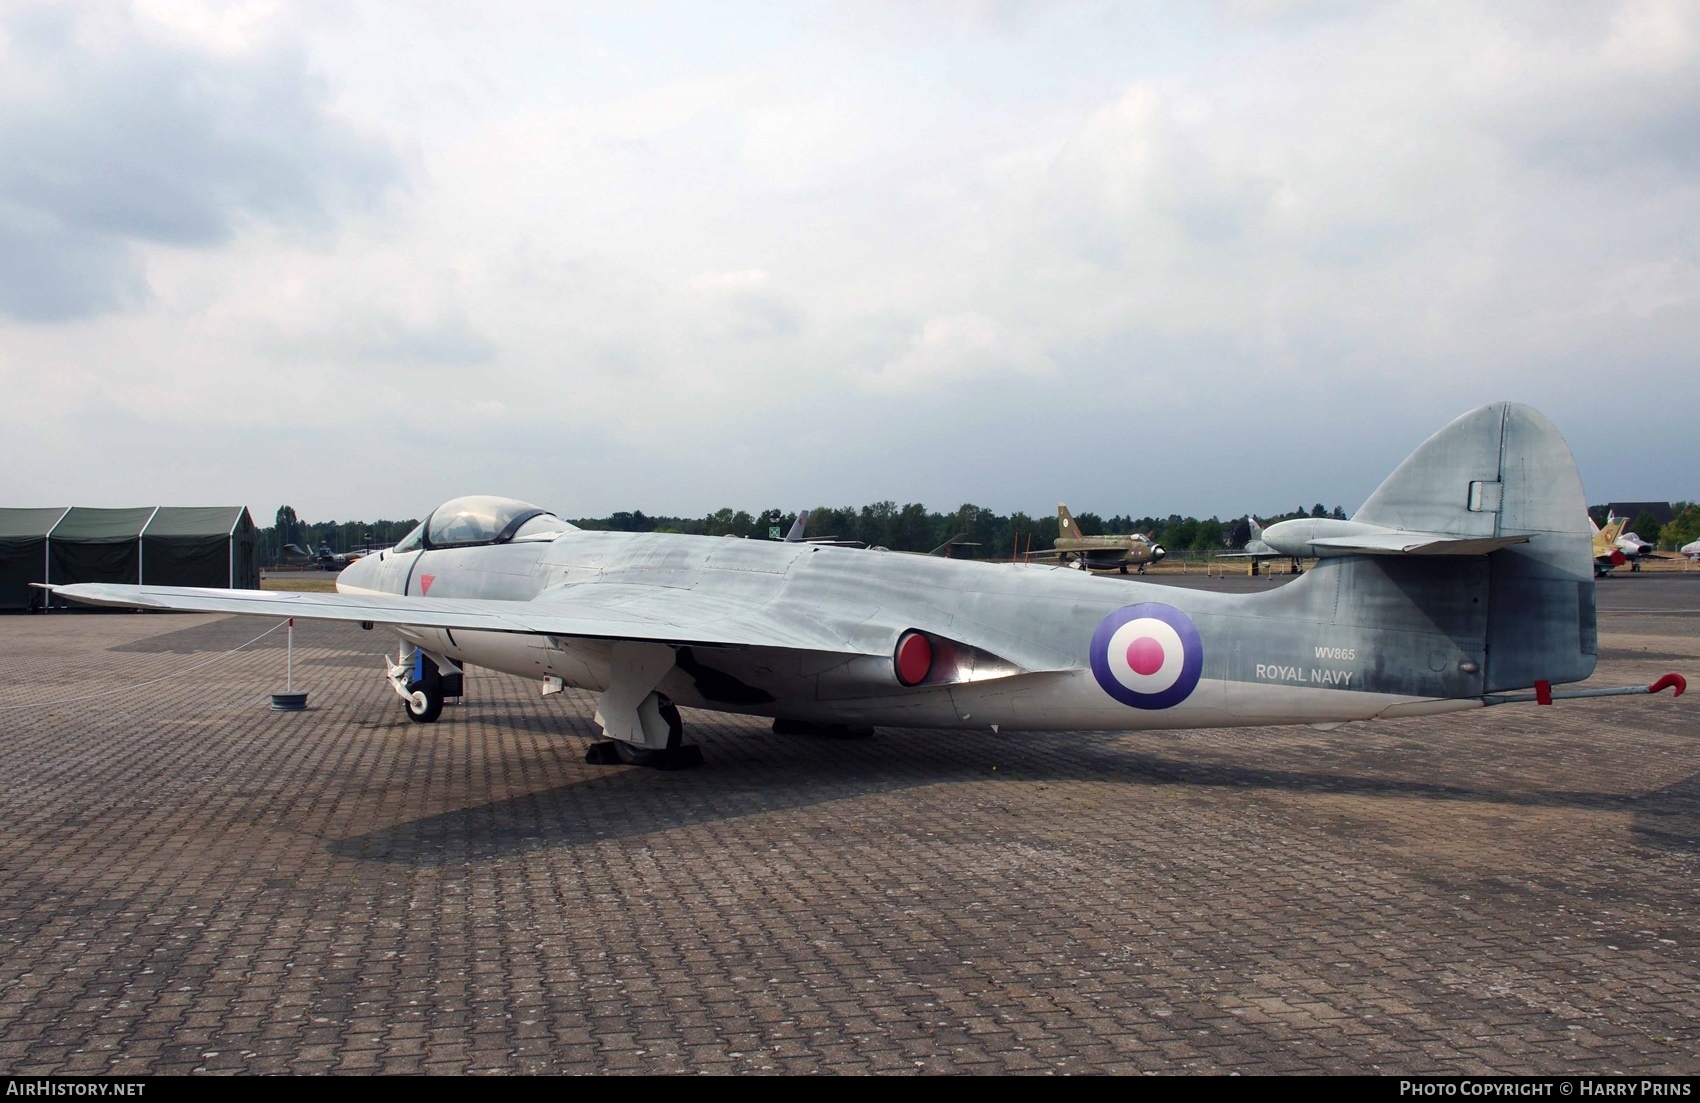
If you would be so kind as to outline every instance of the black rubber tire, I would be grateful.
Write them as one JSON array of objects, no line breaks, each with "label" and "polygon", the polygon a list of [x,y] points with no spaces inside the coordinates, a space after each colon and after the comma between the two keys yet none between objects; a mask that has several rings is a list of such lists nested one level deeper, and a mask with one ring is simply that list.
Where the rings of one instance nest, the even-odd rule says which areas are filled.
[{"label": "black rubber tire", "polygon": [[414,702],[411,697],[404,702],[404,708],[410,720],[416,723],[433,723],[439,718],[444,706],[444,697],[440,685],[420,685],[416,691],[425,697],[426,705],[422,711],[417,710]]},{"label": "black rubber tire", "polygon": [[677,707],[667,698],[662,697],[658,704],[658,710],[661,716],[668,726],[669,732],[667,746],[667,751],[676,751],[682,743],[682,719]]}]

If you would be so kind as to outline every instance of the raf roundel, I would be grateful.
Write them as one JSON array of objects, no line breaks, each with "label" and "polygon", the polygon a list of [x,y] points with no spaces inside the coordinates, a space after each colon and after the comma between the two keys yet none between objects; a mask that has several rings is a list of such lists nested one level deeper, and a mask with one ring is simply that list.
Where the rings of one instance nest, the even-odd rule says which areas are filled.
[{"label": "raf roundel", "polygon": [[1098,684],[1112,697],[1129,706],[1144,709],[1167,709],[1187,699],[1199,681],[1203,665],[1203,647],[1196,627],[1184,612],[1162,603],[1143,603],[1122,608],[1104,618],[1095,629],[1090,648],[1091,667]]}]

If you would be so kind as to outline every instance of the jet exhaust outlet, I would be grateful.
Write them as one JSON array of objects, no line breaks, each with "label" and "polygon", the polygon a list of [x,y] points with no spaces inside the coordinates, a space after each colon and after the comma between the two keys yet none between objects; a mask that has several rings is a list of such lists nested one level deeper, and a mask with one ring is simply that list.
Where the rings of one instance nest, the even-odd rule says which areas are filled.
[{"label": "jet exhaust outlet", "polygon": [[913,687],[923,682],[931,671],[933,662],[933,649],[931,641],[922,632],[911,630],[900,636],[894,652],[894,670],[899,683],[906,687]]}]

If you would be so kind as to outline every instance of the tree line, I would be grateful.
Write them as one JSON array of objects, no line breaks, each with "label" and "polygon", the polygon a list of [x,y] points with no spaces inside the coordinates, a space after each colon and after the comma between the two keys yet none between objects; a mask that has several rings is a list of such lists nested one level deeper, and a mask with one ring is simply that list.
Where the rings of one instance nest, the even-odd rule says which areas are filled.
[{"label": "tree line", "polygon": [[[858,507],[815,507],[808,511],[805,536],[849,540],[900,551],[927,552],[954,540],[971,546],[965,553],[973,557],[1006,559],[1029,551],[1050,550],[1059,532],[1055,513],[1033,515],[1019,511],[1005,515],[968,502],[948,513],[929,510],[921,503],[898,504],[888,500]],[[1107,517],[1088,511],[1073,514],[1084,536],[1146,534],[1170,551],[1206,550],[1242,547],[1251,534],[1248,519],[1198,518],[1173,514],[1164,517],[1117,514]],[[776,509],[754,512],[724,508],[701,518],[647,516],[640,511],[616,513],[604,518],[575,518],[572,523],[588,529],[668,532],[761,539],[783,538],[795,521],[796,513]],[[1346,517],[1342,507],[1326,508],[1319,502],[1311,508],[1260,516],[1265,524],[1296,517]]]},{"label": "tree line", "polygon": [[[1050,550],[1059,532],[1055,513],[1032,515],[1018,511],[1007,516],[969,502],[948,513],[928,510],[923,504],[882,501],[862,506],[811,508],[804,535],[860,542],[899,551],[927,552],[953,540],[971,547],[957,549],[955,555],[1005,559],[1030,551]],[[339,553],[392,545],[418,524],[418,519],[304,523],[290,506],[282,506],[272,526],[262,530],[262,561],[270,565],[291,560],[286,544],[313,553],[323,544]],[[1218,517],[1101,515],[1088,511],[1074,514],[1083,535],[1146,534],[1172,552],[1242,547],[1250,537],[1248,518],[1223,520]],[[794,512],[775,509],[755,512],[723,508],[699,518],[651,516],[639,511],[620,511],[605,517],[570,518],[572,523],[584,529],[635,532],[664,532],[757,539],[783,539],[797,518]],[[1296,517],[1346,517],[1341,506],[1328,510],[1319,502],[1309,509],[1259,515],[1264,524]]]},{"label": "tree line", "polygon": [[[805,536],[834,538],[902,551],[926,552],[953,540],[974,546],[956,551],[973,557],[1007,559],[1029,551],[1049,550],[1059,533],[1055,513],[1032,515],[1019,511],[1006,515],[968,502],[948,513],[931,511],[918,502],[900,506],[889,500],[862,506],[819,507],[809,510]],[[303,522],[289,505],[279,509],[273,526],[262,529],[262,561],[270,566],[293,558],[283,547],[289,543],[312,554],[322,545],[343,553],[393,545],[419,523],[419,519]],[[1088,511],[1074,514],[1083,535],[1146,534],[1172,552],[1243,548],[1250,537],[1249,518],[1111,515],[1107,517]],[[571,518],[572,523],[584,529],[635,532],[664,532],[779,540],[791,529],[796,513],[775,509],[755,512],[722,508],[697,519],[620,511],[604,517]],[[1651,513],[1632,518],[1626,528],[1670,551],[1700,538],[1700,503],[1675,502],[1676,519],[1661,527]],[[1347,517],[1341,506],[1328,509],[1318,502],[1308,509],[1256,514],[1263,526],[1298,517]],[[1605,520],[1605,507],[1589,507],[1597,522]]]}]

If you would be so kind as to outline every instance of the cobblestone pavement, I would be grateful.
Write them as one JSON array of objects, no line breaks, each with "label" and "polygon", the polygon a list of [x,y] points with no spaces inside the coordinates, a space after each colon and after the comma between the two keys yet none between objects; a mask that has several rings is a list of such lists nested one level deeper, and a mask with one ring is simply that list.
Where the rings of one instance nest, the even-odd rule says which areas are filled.
[{"label": "cobblestone pavement", "polygon": [[[312,691],[308,713],[270,713],[264,696],[284,685],[281,632],[245,653],[218,655],[270,626],[255,619],[106,613],[0,617],[8,680],[0,689],[0,1071],[17,1074],[236,1072],[1699,1072],[1700,694],[1503,708],[1435,720],[1144,735],[939,733],[886,730],[859,742],[775,736],[759,721],[686,712],[707,765],[678,773],[584,765],[593,702],[480,670],[469,674],[468,700],[430,728],[409,724],[380,675],[381,634],[314,623],[296,628],[296,686]],[[1601,585],[1602,684],[1644,682],[1669,669],[1700,675],[1700,577],[1639,575]],[[66,704],[57,701],[176,675],[126,693]]]}]

